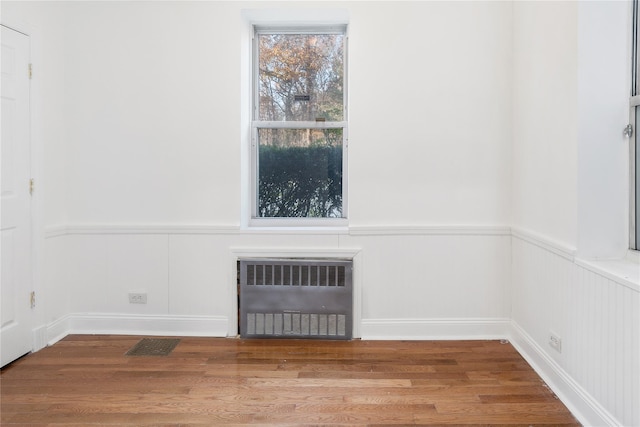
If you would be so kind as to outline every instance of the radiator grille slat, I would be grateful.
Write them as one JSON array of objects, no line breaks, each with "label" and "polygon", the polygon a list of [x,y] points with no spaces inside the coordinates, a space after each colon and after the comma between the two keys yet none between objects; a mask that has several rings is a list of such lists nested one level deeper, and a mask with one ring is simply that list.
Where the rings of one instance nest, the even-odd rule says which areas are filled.
[{"label": "radiator grille slat", "polygon": [[272,313],[246,313],[246,333],[251,336],[256,335],[275,336],[280,337],[293,336],[297,337],[306,336],[310,336],[347,337],[346,327],[347,321],[347,316],[342,314],[326,314]]},{"label": "radiator grille slat", "polygon": [[285,337],[331,339],[350,339],[352,328],[352,261],[348,260],[269,259],[240,260],[240,329],[242,337]]},{"label": "radiator grille slat", "polygon": [[280,265],[256,264],[246,266],[246,281],[245,285],[252,286],[320,286],[346,286],[346,266],[324,265],[320,266],[310,265]]}]

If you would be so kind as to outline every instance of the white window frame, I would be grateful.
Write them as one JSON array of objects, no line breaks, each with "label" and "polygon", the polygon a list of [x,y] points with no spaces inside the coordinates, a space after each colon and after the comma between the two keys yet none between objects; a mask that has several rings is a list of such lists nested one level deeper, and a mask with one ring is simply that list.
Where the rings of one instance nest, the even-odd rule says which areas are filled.
[{"label": "white window frame", "polygon": [[[308,227],[345,228],[348,224],[348,121],[348,26],[342,25],[253,25],[252,50],[252,74],[251,103],[252,107],[251,120],[250,153],[250,180],[249,227]],[[342,217],[338,218],[271,218],[258,217],[258,129],[342,129],[343,140],[342,145]],[[344,40],[343,111],[343,121],[264,121],[258,120],[259,108],[259,77],[258,34],[344,34]]]}]

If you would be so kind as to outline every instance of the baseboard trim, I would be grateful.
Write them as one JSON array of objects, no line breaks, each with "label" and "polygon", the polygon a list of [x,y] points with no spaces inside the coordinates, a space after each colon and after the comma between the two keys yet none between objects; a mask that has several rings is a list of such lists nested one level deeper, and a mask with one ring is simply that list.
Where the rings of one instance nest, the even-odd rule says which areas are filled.
[{"label": "baseboard trim", "polygon": [[47,326],[47,337],[48,345],[51,345],[70,334],[102,334],[125,335],[178,336],[227,337],[228,319],[222,316],[185,316],[112,314],[75,313],[59,319]]},{"label": "baseboard trim", "polygon": [[475,340],[490,339],[502,339],[508,336],[510,320],[505,318],[480,318],[476,319],[451,318],[447,319],[363,319],[361,323],[361,335],[363,339],[376,340],[458,340],[471,339]]},{"label": "baseboard trim", "polygon": [[50,346],[54,344],[62,339],[69,334],[70,324],[70,315],[66,315],[46,325],[46,345]]},{"label": "baseboard trim", "polygon": [[[161,335],[228,337],[228,318],[223,316],[178,316],[78,313],[74,313],[60,318],[46,326],[46,337],[47,345],[51,345],[70,334]],[[493,319],[480,318],[482,319],[367,319],[361,321],[361,338],[372,340],[437,340],[482,339],[503,339],[508,337],[510,320],[501,318]]]},{"label": "baseboard trim", "polygon": [[583,388],[535,342],[531,336],[514,321],[511,321],[510,338],[511,343],[567,407],[583,426],[618,426],[622,424],[604,408]]},{"label": "baseboard trim", "polygon": [[47,346],[48,342],[48,332],[46,326],[41,326],[32,330],[32,351],[34,352],[38,351]]}]

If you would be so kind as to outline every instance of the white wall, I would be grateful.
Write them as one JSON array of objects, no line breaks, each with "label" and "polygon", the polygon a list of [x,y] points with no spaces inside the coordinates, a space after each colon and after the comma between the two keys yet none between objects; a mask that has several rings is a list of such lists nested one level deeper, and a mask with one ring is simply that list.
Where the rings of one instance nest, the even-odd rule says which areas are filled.
[{"label": "white wall", "polygon": [[629,217],[628,212],[629,190],[629,139],[623,136],[622,130],[629,122],[628,98],[630,94],[631,2],[594,1],[581,3],[578,12],[578,181],[578,255],[583,258],[613,259],[623,257],[629,246]]},{"label": "white wall", "polygon": [[[585,425],[639,425],[640,375],[637,362],[640,357],[638,308],[640,303],[639,266],[628,263],[591,263],[584,259],[622,257],[627,250],[628,142],[621,133],[628,120],[630,2],[595,1],[591,2],[514,2],[514,47],[513,233],[512,254],[512,338],[515,345]],[[562,339],[562,349],[559,353],[548,344],[551,332]]]},{"label": "white wall", "polygon": [[513,123],[513,225],[577,250],[582,259],[613,259],[623,257],[628,247],[628,194],[629,190],[628,141],[621,132],[629,120],[628,98],[629,94],[630,2],[590,1],[582,2],[568,1],[550,2],[520,1],[514,3],[514,48]]},{"label": "white wall", "polygon": [[[58,272],[49,286],[66,295],[71,318],[47,316],[52,326],[67,321],[84,331],[101,316],[128,317],[133,323],[148,316],[193,316],[210,325],[209,334],[225,334],[235,320],[230,303],[234,286],[228,266],[232,248],[355,248],[363,253],[360,275],[367,278],[362,290],[362,317],[383,327],[388,320],[407,319],[413,336],[438,336],[447,322],[480,323],[482,331],[462,327],[446,335],[495,336],[504,333],[509,310],[505,292],[509,274],[502,260],[509,252],[508,230],[504,226],[510,215],[511,4],[498,2],[278,3],[262,2],[70,2],[41,6],[57,10],[43,25],[64,28],[56,39],[65,49],[41,71],[58,77],[42,84],[63,88],[63,101],[43,96],[44,108],[56,108],[56,116],[64,125],[61,131],[43,135],[43,144],[49,148],[44,159],[65,172],[53,180],[56,211],[46,215],[48,264]],[[248,48],[243,10],[273,8],[322,10],[341,8],[350,21],[349,91],[350,99],[349,172],[350,230],[365,226],[364,235],[345,230],[301,234],[241,230],[242,184],[242,115],[250,100],[241,98]],[[30,18],[40,13],[39,5],[2,4],[7,15]],[[128,304],[128,291],[146,290],[150,302],[143,306]],[[430,264],[430,275],[410,267]],[[379,273],[383,264],[398,277]],[[376,327],[368,327],[367,334],[377,336]],[[458,295],[470,300],[461,306]],[[45,179],[55,172],[45,168]]]},{"label": "white wall", "polygon": [[[242,8],[274,6],[262,3],[107,3],[81,2],[67,5],[65,72],[68,128],[67,209],[70,224],[149,223],[239,225],[241,111],[240,99]],[[435,3],[341,3],[351,17],[349,70],[350,122],[349,146],[350,224],[503,224],[509,219],[510,125],[506,118],[510,110],[510,4],[497,3]],[[328,7],[305,2],[304,7]]]},{"label": "white wall", "polygon": [[577,91],[577,2],[514,2],[514,29],[513,142],[513,226],[536,232],[570,247],[575,247],[577,243]]},{"label": "white wall", "polygon": [[97,224],[213,224],[238,225],[240,200],[239,146],[240,6],[223,3],[198,3],[135,2],[111,3],[79,2],[65,6],[68,19],[65,62],[67,103],[66,116],[69,127],[67,174],[67,209],[70,224]]},{"label": "white wall", "polygon": [[391,224],[441,224],[490,225],[507,223],[510,216],[509,175],[510,171],[511,51],[511,5],[506,2],[372,2],[350,5],[350,168],[349,175],[351,224],[364,225]]}]

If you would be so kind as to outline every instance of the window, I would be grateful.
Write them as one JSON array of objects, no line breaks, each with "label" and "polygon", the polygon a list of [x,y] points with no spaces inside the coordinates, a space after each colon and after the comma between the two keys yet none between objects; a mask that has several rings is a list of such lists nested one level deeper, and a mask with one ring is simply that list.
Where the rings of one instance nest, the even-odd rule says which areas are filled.
[{"label": "window", "polygon": [[638,133],[638,125],[640,125],[640,108],[639,59],[638,45],[640,40],[639,28],[640,20],[640,13],[638,0],[633,0],[632,50],[632,72],[630,108],[631,125],[630,130],[632,131],[630,145],[630,186],[631,190],[630,195],[630,248],[640,250],[640,136]]},{"label": "window", "polygon": [[296,219],[296,223],[334,223],[347,217],[346,187],[347,110],[346,105],[346,27],[291,28],[254,27],[254,66],[252,137],[252,219]]}]

